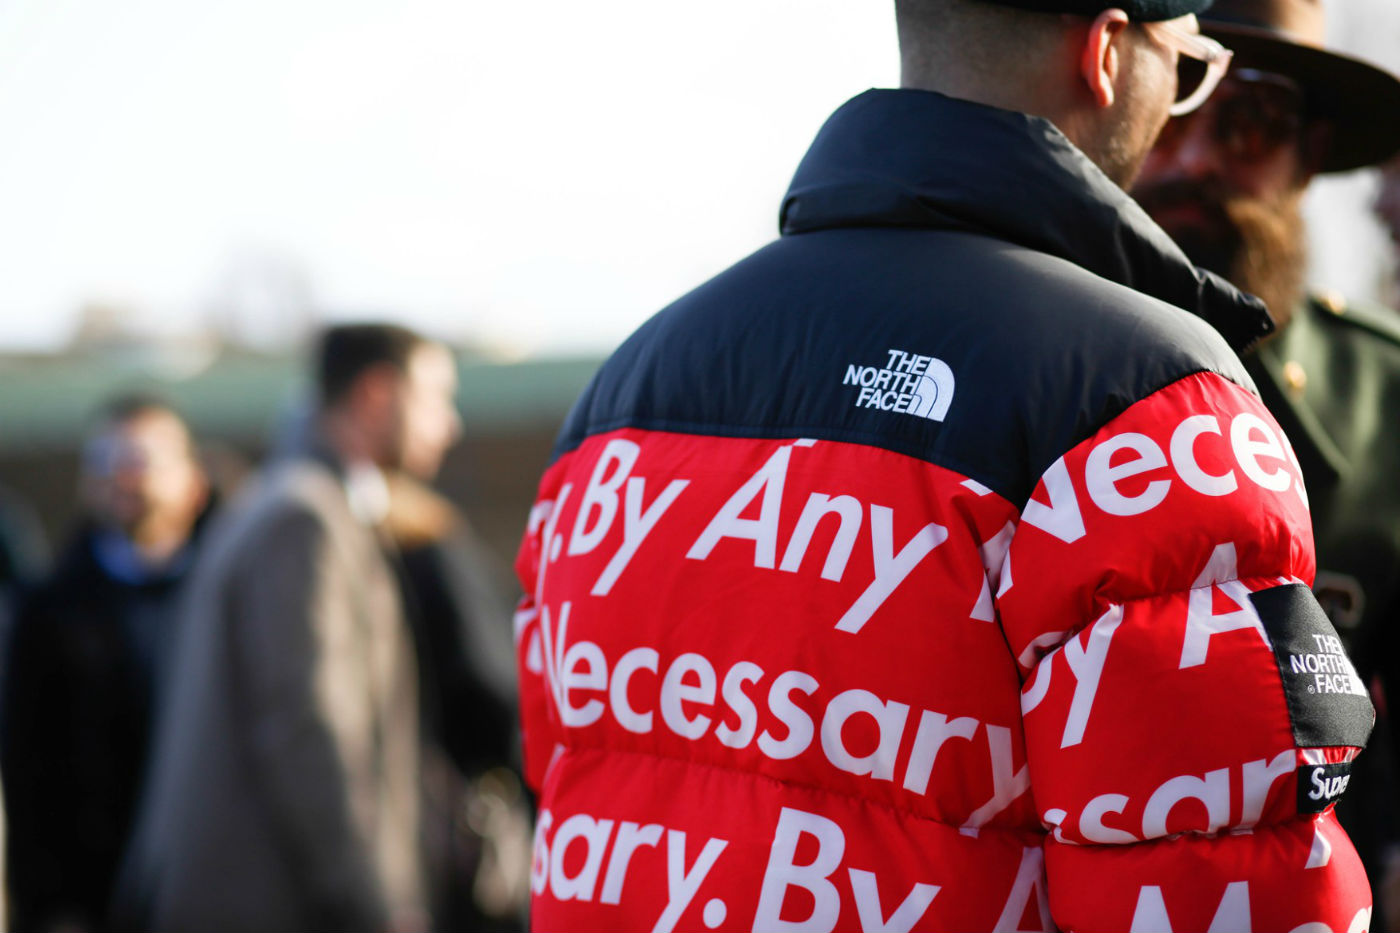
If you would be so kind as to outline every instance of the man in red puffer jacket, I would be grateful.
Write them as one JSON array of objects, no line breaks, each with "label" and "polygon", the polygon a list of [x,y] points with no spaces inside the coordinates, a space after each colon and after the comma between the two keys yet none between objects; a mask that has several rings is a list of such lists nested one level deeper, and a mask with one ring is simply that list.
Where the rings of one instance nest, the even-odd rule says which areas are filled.
[{"label": "man in red puffer jacket", "polygon": [[538,929],[971,930],[1362,930],[1370,920],[1370,893],[1355,853],[1330,811],[1372,726],[1372,706],[1307,584],[1314,572],[1307,499],[1297,461],[1234,353],[1271,329],[1262,304],[1194,267],[1123,192],[1169,112],[1188,112],[1218,81],[1229,53],[1199,36],[1194,17],[1206,0],[1133,0],[1116,9],[1088,0],[899,0],[903,90],[866,92],[839,109],[818,134],[782,205],[782,238],[667,307],[628,340],[596,376],[565,424],[530,518],[517,566],[527,595],[517,617],[527,775],[540,794],[531,918]]}]

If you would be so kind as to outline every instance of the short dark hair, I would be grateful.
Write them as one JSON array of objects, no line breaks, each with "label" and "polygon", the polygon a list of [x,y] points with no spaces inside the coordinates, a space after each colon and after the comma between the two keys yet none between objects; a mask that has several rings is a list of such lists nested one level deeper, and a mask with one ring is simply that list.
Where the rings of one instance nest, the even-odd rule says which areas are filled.
[{"label": "short dark hair", "polygon": [[323,331],[317,343],[315,359],[318,396],[322,405],[332,405],[342,400],[359,377],[372,368],[387,364],[403,371],[407,370],[409,359],[415,350],[428,342],[427,338],[405,327],[387,323],[358,323],[332,326]]},{"label": "short dark hair", "polygon": [[171,401],[158,393],[145,391],[131,391],[112,396],[100,403],[92,419],[94,426],[103,426],[127,422],[148,414],[158,413],[170,415],[182,423],[186,423],[182,413]]},{"label": "short dark hair", "polygon": [[84,469],[105,469],[92,460],[100,451],[101,439],[108,431],[125,426],[137,420],[151,415],[162,416],[172,419],[181,427],[189,455],[195,459],[198,455],[198,445],[190,424],[173,402],[158,393],[141,390],[120,393],[109,397],[97,406],[90,421],[83,448]]}]

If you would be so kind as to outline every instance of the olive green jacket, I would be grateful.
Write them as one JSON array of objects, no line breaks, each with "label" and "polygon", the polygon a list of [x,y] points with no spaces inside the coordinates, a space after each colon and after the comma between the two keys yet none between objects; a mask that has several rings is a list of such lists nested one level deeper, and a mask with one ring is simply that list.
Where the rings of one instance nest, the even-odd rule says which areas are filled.
[{"label": "olive green jacket", "polygon": [[1280,335],[1261,346],[1246,362],[1266,404],[1284,427],[1298,455],[1310,498],[1318,563],[1316,589],[1335,626],[1349,641],[1354,659],[1365,681],[1379,673],[1392,703],[1400,703],[1400,515],[1400,312],[1349,304],[1332,295],[1314,295],[1303,304]]},{"label": "olive green jacket", "polygon": [[1247,362],[1267,406],[1288,432],[1307,481],[1317,547],[1317,591],[1335,626],[1349,639],[1362,675],[1380,671],[1387,659],[1376,656],[1378,629],[1392,629],[1400,608],[1400,427],[1400,312],[1349,304],[1329,294],[1309,297],[1281,335],[1260,347]]}]

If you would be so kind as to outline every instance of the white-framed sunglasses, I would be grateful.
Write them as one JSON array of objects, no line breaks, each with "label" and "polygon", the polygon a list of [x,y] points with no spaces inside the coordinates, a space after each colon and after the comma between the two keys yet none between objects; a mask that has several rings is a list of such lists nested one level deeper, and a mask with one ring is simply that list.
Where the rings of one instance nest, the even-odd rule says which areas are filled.
[{"label": "white-framed sunglasses", "polygon": [[1179,116],[1192,112],[1208,99],[1228,70],[1234,52],[1215,40],[1198,33],[1193,33],[1167,22],[1151,22],[1143,24],[1157,40],[1178,53],[1178,87],[1176,101],[1169,110],[1170,116]]}]

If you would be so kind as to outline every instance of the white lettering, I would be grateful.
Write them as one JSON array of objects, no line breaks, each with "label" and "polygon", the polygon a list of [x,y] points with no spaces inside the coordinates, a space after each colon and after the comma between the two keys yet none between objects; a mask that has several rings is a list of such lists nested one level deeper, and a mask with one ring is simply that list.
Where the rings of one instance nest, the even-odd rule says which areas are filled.
[{"label": "white lettering", "polygon": [[688,480],[672,480],[647,510],[643,511],[645,479],[632,478],[627,480],[623,522],[624,532],[622,545],[610,560],[590,591],[593,596],[606,596],[646,538],[665,512],[688,485]]},{"label": "white lettering", "polygon": [[548,511],[540,541],[540,554],[535,583],[534,602],[538,605],[543,605],[544,601],[543,593],[549,565],[557,559],[560,539],[555,530],[562,512],[572,490],[572,484],[566,483],[562,486],[559,495]]},{"label": "white lettering", "polygon": [[850,496],[830,497],[820,493],[811,493],[791,537],[779,569],[788,572],[796,572],[802,563],[814,532],[824,515],[833,514],[839,516],[840,524],[822,569],[821,578],[834,581],[841,580],[859,532],[862,521],[861,502]]},{"label": "white lettering", "polygon": [[855,633],[860,631],[884,602],[923,559],[948,538],[947,528],[932,522],[928,523],[907,542],[896,556],[893,552],[893,510],[886,507],[871,505],[870,510],[875,579],[835,625],[837,630]]},{"label": "white lettering", "polygon": [[538,818],[533,839],[531,875],[530,882],[532,892],[537,895],[543,894],[547,887],[550,862],[549,846],[545,837],[553,822],[553,814],[547,809],[543,809]]},{"label": "white lettering", "polygon": [[1208,496],[1221,496],[1234,492],[1238,487],[1238,481],[1233,470],[1217,475],[1204,472],[1195,456],[1195,441],[1204,433],[1222,434],[1218,419],[1209,415],[1196,415],[1184,419],[1173,433],[1170,443],[1170,451],[1173,464],[1177,472],[1190,487]]},{"label": "white lettering", "polygon": [[[1215,635],[1253,627],[1267,646],[1269,641],[1259,617],[1249,597],[1249,590],[1238,579],[1236,549],[1233,541],[1217,546],[1188,595],[1188,616],[1179,669],[1203,665],[1207,658],[1210,638]],[[1235,603],[1237,610],[1217,615],[1214,611],[1214,594],[1217,589]]]},{"label": "white lettering", "polygon": [[639,847],[656,847],[663,833],[663,827],[659,824],[649,824],[642,826],[634,822],[624,821],[619,827],[599,902],[608,905],[620,905],[623,887],[632,856]]},{"label": "white lettering", "polygon": [[1020,930],[1020,922],[1030,902],[1031,897],[1035,897],[1040,921],[1040,929],[1047,931],[1056,929],[1051,917],[1047,893],[1044,886],[1043,850],[1036,847],[1023,849],[1022,860],[1003,910],[994,928],[994,933],[1013,933]]},{"label": "white lettering", "polygon": [[990,751],[993,782],[993,795],[991,799],[968,817],[965,826],[969,828],[981,827],[995,816],[1003,811],[1016,799],[1030,789],[1029,763],[1024,763],[1019,770],[1013,771],[1013,755],[1012,734],[1009,728],[987,724],[985,728]]},{"label": "white lettering", "polygon": [[1236,458],[1245,474],[1261,487],[1278,492],[1286,491],[1291,482],[1291,475],[1283,466],[1269,473],[1260,463],[1260,457],[1287,462],[1287,456],[1277,435],[1265,421],[1257,415],[1247,412],[1237,415],[1231,425],[1231,442]]},{"label": "white lettering", "polygon": [[1041,480],[1045,487],[1049,500],[1048,506],[1034,499],[1028,500],[1022,512],[1022,520],[1068,543],[1072,543],[1085,535],[1086,531],[1077,496],[1063,456],[1048,468]]},{"label": "white lettering", "polygon": [[1130,798],[1120,794],[1104,794],[1093,798],[1085,807],[1080,818],[1080,834],[1088,841],[1099,844],[1122,845],[1130,844],[1138,841],[1137,837],[1126,831],[1105,826],[1102,821],[1107,812],[1121,815]]},{"label": "white lettering", "polygon": [[[712,720],[704,715],[686,716],[682,703],[686,701],[701,703],[707,706],[713,705],[716,687],[716,674],[708,659],[696,653],[688,653],[678,656],[668,669],[661,686],[660,707],[662,718],[670,729],[678,735],[694,740],[699,738],[707,731]],[[692,684],[686,682],[686,677],[691,674],[697,675],[698,683]]]},{"label": "white lettering", "polygon": [[1090,628],[1086,645],[1081,645],[1081,637],[1071,638],[1064,646],[1065,656],[1076,682],[1063,736],[1061,748],[1067,748],[1079,744],[1083,739],[1113,636],[1123,619],[1124,606],[1113,604]]},{"label": "white lettering", "polygon": [[736,730],[723,723],[716,726],[715,735],[722,744],[735,749],[746,747],[753,738],[757,728],[757,711],[754,704],[743,690],[743,683],[756,683],[764,674],[763,669],[752,662],[742,661],[735,664],[726,675],[722,687],[722,697],[728,705],[739,717],[739,725]]},{"label": "white lettering", "polygon": [[783,760],[795,757],[808,747],[814,734],[814,725],[809,715],[792,701],[791,694],[794,690],[810,695],[820,686],[814,677],[799,671],[787,671],[776,678],[769,692],[768,701],[771,712],[787,727],[788,737],[780,742],[770,731],[766,730],[758,737],[758,746],[763,753],[776,760]]},{"label": "white lettering", "polygon": [[[1140,433],[1124,433],[1113,437],[1096,446],[1089,454],[1086,465],[1085,482],[1088,495],[1103,511],[1116,516],[1131,516],[1149,511],[1164,501],[1170,486],[1170,480],[1151,480],[1143,492],[1131,497],[1123,495],[1118,488],[1118,483],[1125,479],[1165,467],[1167,463],[1165,455],[1152,439]],[[1111,459],[1119,450],[1130,450],[1137,454],[1136,458],[1112,466]]]},{"label": "white lettering", "polygon": [[[701,560],[706,559],[720,539],[727,537],[754,541],[756,567],[772,569],[776,562],[776,543],[781,502],[791,451],[791,445],[783,445],[730,498],[688,551],[687,558]],[[762,497],[759,518],[747,519],[739,517],[761,493]]]},{"label": "white lettering", "polygon": [[1311,774],[1310,781],[1314,788],[1307,796],[1314,801],[1330,800],[1341,795],[1345,790],[1349,782],[1350,775],[1340,775],[1328,778],[1324,768],[1316,767]]},{"label": "white lettering", "polygon": [[727,841],[714,838],[708,840],[689,871],[685,869],[686,832],[670,829],[667,835],[668,852],[667,863],[667,879],[668,903],[653,928],[653,933],[671,933],[717,859],[727,845]]},{"label": "white lettering", "polygon": [[602,691],[608,687],[608,676],[606,660],[600,647],[593,642],[581,641],[569,646],[564,656],[560,677],[561,701],[559,708],[561,721],[567,726],[580,727],[591,725],[602,716],[606,705],[599,699],[590,699],[581,706],[575,707],[570,700],[570,693],[574,690]]},{"label": "white lettering", "polygon": [[982,544],[979,548],[985,575],[981,587],[978,600],[970,614],[970,618],[990,622],[996,619],[995,608],[992,593],[995,588],[1000,596],[1004,571],[1008,582],[1010,578],[1010,567],[1006,557],[1017,527],[1013,522],[1007,522],[999,532]]},{"label": "white lettering", "polygon": [[1205,806],[1208,818],[1207,831],[1216,832],[1229,822],[1230,798],[1228,768],[1209,771],[1203,778],[1190,775],[1175,777],[1162,784],[1149,798],[1143,817],[1143,837],[1149,839],[1162,837],[1168,834],[1167,823],[1170,812],[1179,803],[1188,799],[1198,800]]},{"label": "white lettering", "polygon": [[[1208,929],[1207,933],[1250,933],[1252,926],[1249,904],[1249,889],[1246,880],[1228,884]],[[1160,886],[1145,885],[1141,887],[1130,929],[1132,933],[1172,933],[1173,929],[1168,915]]]},{"label": "white lettering", "polygon": [[872,872],[851,868],[847,870],[851,883],[860,924],[864,933],[909,933],[926,911],[940,890],[939,886],[915,883],[910,892],[888,919],[884,917],[876,877]]},{"label": "white lettering", "polygon": [[951,738],[972,739],[979,724],[977,720],[969,717],[960,717],[950,721],[945,714],[924,710],[921,715],[913,747],[905,772],[903,787],[920,795],[926,792],[934,762],[944,743]]},{"label": "white lettering", "polygon": [[[642,450],[638,444],[624,439],[613,439],[608,442],[595,465],[577,514],[567,553],[572,556],[591,552],[606,536],[615,518],[618,504],[618,491],[629,475]],[[616,466],[615,470],[608,476],[609,468]]]},{"label": "white lettering", "polygon": [[[836,767],[856,775],[870,775],[877,780],[892,781],[897,757],[910,706],[894,701],[883,702],[871,692],[863,690],[849,690],[837,695],[828,705],[821,725],[821,743],[828,760]],[[878,725],[879,739],[877,748],[868,755],[859,757],[852,755],[843,742],[842,729],[848,719],[857,714],[864,714],[874,719]]]},{"label": "white lettering", "polygon": [[615,718],[624,728],[633,733],[642,734],[650,732],[653,727],[653,716],[652,712],[640,713],[631,707],[628,697],[628,691],[631,677],[639,669],[649,670],[654,674],[658,671],[659,657],[658,652],[652,648],[641,647],[629,651],[620,658],[614,669],[609,691],[610,704]]},{"label": "white lettering", "polygon": [[1293,749],[1286,749],[1267,761],[1262,759],[1245,762],[1243,766],[1243,809],[1240,822],[1240,827],[1251,827],[1257,824],[1261,818],[1270,791],[1276,782],[1293,771],[1295,757]]},{"label": "white lettering", "polygon": [[[562,823],[554,837],[550,859],[549,886],[554,897],[561,901],[575,900],[591,901],[602,861],[614,823],[609,819],[597,820],[585,814],[576,814]],[[587,850],[584,864],[577,875],[570,877],[565,872],[564,863],[568,848],[576,840],[584,840]]]},{"label": "white lettering", "polygon": [[[845,852],[845,837],[839,825],[829,819],[800,810],[783,807],[764,874],[752,929],[767,931],[818,931],[828,933],[834,930],[840,913],[840,894],[828,878],[839,866]],[[788,887],[800,887],[811,895],[813,903],[809,917],[793,920],[782,920],[781,915]],[[819,848],[810,863],[800,866],[794,861],[800,839],[804,834],[814,838]]]},{"label": "white lettering", "polygon": [[912,410],[914,414],[940,422],[945,419],[953,399],[955,382],[952,370],[942,361],[936,358],[920,358],[928,360],[926,372],[919,376],[916,392],[918,403]]}]

